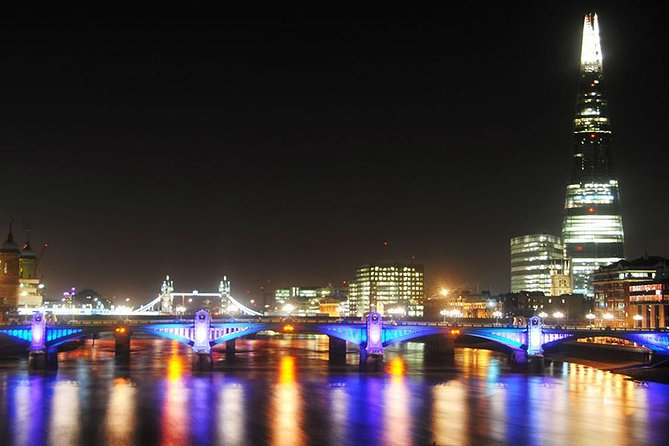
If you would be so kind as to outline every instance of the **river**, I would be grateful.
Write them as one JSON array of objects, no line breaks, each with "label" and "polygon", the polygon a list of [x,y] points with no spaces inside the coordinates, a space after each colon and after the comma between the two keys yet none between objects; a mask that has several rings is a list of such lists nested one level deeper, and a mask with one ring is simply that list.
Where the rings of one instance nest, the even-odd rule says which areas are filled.
[{"label": "river", "polygon": [[503,355],[484,349],[458,348],[453,359],[439,363],[426,362],[421,343],[409,343],[386,349],[385,373],[361,374],[357,371],[357,353],[349,348],[346,366],[329,367],[327,337],[318,335],[284,335],[260,339],[238,340],[236,361],[228,363],[221,352],[215,352],[215,371],[191,373],[190,348],[174,341],[147,338],[133,339],[130,364],[121,364],[115,359],[112,339],[88,340],[82,348],[60,353],[58,371],[30,373],[25,358],[0,359],[0,445],[320,445],[647,445],[664,445],[669,437],[669,385],[650,382],[635,382],[627,377],[574,363],[552,363],[542,375],[511,372]]}]

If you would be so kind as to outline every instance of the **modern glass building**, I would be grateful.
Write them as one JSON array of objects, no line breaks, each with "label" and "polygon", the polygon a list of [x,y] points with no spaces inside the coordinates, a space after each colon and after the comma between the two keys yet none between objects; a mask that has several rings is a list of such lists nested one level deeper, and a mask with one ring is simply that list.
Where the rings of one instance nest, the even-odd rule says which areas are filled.
[{"label": "modern glass building", "polygon": [[593,296],[592,274],[601,266],[610,264],[623,258],[623,227],[621,214],[619,185],[614,172],[611,151],[611,130],[604,87],[602,57],[597,14],[587,14],[584,21],[579,84],[574,122],[574,138],[571,177],[566,189],[565,210],[562,231],[562,238],[567,248],[567,254],[572,260],[573,286],[575,293]]},{"label": "modern glass building", "polygon": [[349,306],[351,315],[361,316],[370,311],[377,311],[382,315],[387,315],[399,317],[406,316],[411,318],[424,316],[424,274],[422,265],[394,263],[391,264],[369,264],[360,266],[356,271],[356,278],[349,286]]},{"label": "modern glass building", "polygon": [[566,250],[564,245],[559,237],[544,233],[513,237],[510,242],[511,262],[511,290],[515,293],[523,291],[540,291],[547,295],[552,295],[554,273],[566,274],[564,270]]}]

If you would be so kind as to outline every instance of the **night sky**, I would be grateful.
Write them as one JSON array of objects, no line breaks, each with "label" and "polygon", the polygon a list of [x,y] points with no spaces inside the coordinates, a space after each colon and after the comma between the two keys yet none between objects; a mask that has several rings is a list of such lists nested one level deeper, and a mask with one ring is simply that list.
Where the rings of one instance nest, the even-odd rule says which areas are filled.
[{"label": "night sky", "polygon": [[39,268],[51,297],[74,285],[141,303],[155,296],[166,273],[171,275],[178,290],[214,291],[223,274],[232,279],[233,296],[256,296],[261,286],[324,285],[353,279],[356,265],[379,260],[412,261],[425,265],[428,294],[438,286],[509,291],[509,238],[536,232],[560,233],[564,192],[568,179],[583,16],[591,7],[599,14],[615,161],[621,186],[626,256],[633,259],[644,254],[669,256],[666,168],[667,77],[665,12],[659,2],[501,2],[494,6],[450,6],[444,11],[373,10],[287,11],[275,15],[236,11],[163,11],[155,15],[3,15],[0,21],[0,149],[1,153],[0,230],[4,236],[13,218],[16,241],[23,242],[28,227],[34,250],[49,242]]}]

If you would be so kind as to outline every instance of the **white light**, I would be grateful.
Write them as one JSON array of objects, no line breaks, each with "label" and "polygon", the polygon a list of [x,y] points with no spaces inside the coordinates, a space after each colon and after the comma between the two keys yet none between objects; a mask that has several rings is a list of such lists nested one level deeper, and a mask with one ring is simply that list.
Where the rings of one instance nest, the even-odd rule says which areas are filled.
[{"label": "white light", "polygon": [[639,321],[643,320],[643,316],[642,316],[639,314],[635,314],[633,317],[633,319]]},{"label": "white light", "polygon": [[610,313],[604,313],[602,316],[604,319],[609,320],[613,319],[614,317],[614,315]]},{"label": "white light", "polygon": [[542,318],[546,318],[548,315],[548,314],[542,311],[543,312],[541,312],[537,315]]},{"label": "white light", "polygon": [[590,320],[592,320],[596,318],[596,315],[592,313],[589,313],[585,315],[586,318]]},{"label": "white light", "polygon": [[553,317],[557,319],[564,317],[564,314],[561,312],[557,311],[553,313]]},{"label": "white light", "polygon": [[592,19],[590,15],[586,15],[584,20],[581,59],[581,67],[584,72],[596,72],[602,70],[602,54],[601,50],[598,20],[597,15],[593,14]]}]

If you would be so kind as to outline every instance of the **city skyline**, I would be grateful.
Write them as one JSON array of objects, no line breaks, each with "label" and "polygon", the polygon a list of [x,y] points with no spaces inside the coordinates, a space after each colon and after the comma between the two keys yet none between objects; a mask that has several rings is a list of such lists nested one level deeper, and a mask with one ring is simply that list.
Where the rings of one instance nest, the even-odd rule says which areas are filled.
[{"label": "city skyline", "polygon": [[[28,227],[34,252],[44,242],[50,243],[39,269],[52,297],[74,285],[141,302],[156,294],[166,273],[172,276],[178,289],[215,289],[223,274],[231,278],[234,295],[298,284],[319,285],[353,279],[357,266],[382,260],[425,264],[426,292],[439,285],[509,291],[509,238],[539,232],[559,235],[572,146],[572,121],[578,76],[583,14],[599,14],[616,162],[619,168],[627,258],[644,254],[667,256],[669,244],[661,231],[666,212],[654,196],[661,188],[661,108],[667,90],[662,81],[666,66],[657,54],[659,3],[643,7],[615,1],[588,9],[572,4],[541,8],[527,4],[514,9],[461,7],[445,22],[413,16],[323,17],[306,13],[276,17],[235,16],[222,21],[200,17],[156,17],[152,24],[129,16],[100,22],[23,17],[5,25],[1,35],[9,48],[2,67],[3,116],[5,187],[1,196],[0,231],[14,218],[14,239],[22,245]],[[654,94],[641,93],[641,86],[651,85]]]}]

